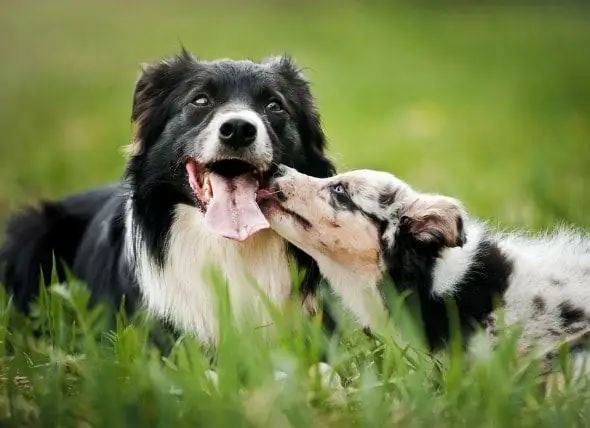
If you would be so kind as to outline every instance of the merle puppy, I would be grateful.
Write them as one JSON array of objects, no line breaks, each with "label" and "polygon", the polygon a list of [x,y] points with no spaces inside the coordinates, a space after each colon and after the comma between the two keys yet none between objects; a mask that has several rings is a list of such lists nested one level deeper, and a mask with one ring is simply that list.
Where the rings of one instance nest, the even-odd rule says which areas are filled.
[{"label": "merle puppy", "polygon": [[324,153],[325,139],[309,85],[295,64],[287,57],[276,57],[257,62],[246,60],[200,61],[183,50],[178,56],[143,67],[133,95],[132,119],[134,133],[125,174],[119,183],[89,191],[18,213],[9,222],[0,256],[3,267],[3,282],[23,310],[38,291],[40,266],[45,278],[50,278],[53,252],[59,261],[57,269],[60,280],[64,278],[63,262],[71,268],[74,275],[87,283],[94,299],[106,299],[117,306],[124,294],[130,311],[142,301],[152,313],[205,342],[215,342],[218,337],[214,292],[206,268],[209,264],[218,267],[226,281],[233,315],[238,319],[247,312],[256,313],[261,322],[266,322],[267,315],[254,284],[274,303],[280,306],[289,298],[292,290],[288,256],[290,252],[307,272],[302,291],[312,296],[319,274],[312,259],[271,230],[257,203],[258,194],[276,163],[284,163],[312,176],[325,177],[333,174],[334,166]]},{"label": "merle puppy", "polygon": [[389,173],[367,170],[357,170],[322,179],[308,176],[288,167],[281,166],[264,194],[263,209],[273,229],[315,258],[334,292],[355,315],[361,325],[369,328],[379,321],[379,312],[386,313],[382,293],[383,278],[391,278],[398,291],[411,290],[417,298],[425,337],[431,349],[439,349],[447,344],[450,335],[447,299],[455,301],[462,330],[468,344],[478,326],[484,327],[492,340],[497,330],[495,298],[500,302],[506,325],[520,324],[523,328],[520,345],[522,351],[538,346],[552,351],[565,339],[573,350],[581,350],[590,332],[590,237],[586,233],[565,229],[541,236],[502,234],[489,229],[485,223],[469,217],[458,200],[445,196],[418,192]]}]

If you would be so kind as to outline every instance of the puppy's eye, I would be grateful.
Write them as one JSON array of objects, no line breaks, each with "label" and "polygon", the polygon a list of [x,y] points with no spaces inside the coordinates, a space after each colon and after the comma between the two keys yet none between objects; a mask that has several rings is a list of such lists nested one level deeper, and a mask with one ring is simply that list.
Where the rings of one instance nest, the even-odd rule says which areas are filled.
[{"label": "puppy's eye", "polygon": [[192,103],[194,105],[198,107],[204,107],[208,106],[212,103],[211,102],[207,96],[208,95],[202,94],[198,94],[195,98]]},{"label": "puppy's eye", "polygon": [[332,191],[336,194],[346,194],[346,191],[343,185],[342,184],[338,184],[334,186],[333,185]]},{"label": "puppy's eye", "polygon": [[340,208],[348,211],[352,211],[356,209],[356,206],[350,197],[349,192],[345,185],[341,183],[334,183],[330,188],[330,192],[332,201],[337,204]]},{"label": "puppy's eye", "polygon": [[282,104],[278,99],[274,98],[269,101],[269,103],[265,106],[265,110],[269,112],[276,113],[283,112],[284,108]]}]

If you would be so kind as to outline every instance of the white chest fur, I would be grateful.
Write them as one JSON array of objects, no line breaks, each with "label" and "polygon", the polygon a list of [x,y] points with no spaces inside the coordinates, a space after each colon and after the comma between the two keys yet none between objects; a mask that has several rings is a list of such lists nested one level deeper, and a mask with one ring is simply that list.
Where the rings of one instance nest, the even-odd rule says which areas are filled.
[{"label": "white chest fur", "polygon": [[[231,311],[235,319],[253,315],[260,326],[271,322],[259,293],[264,293],[273,304],[280,306],[289,298],[291,290],[291,277],[285,241],[271,230],[262,230],[242,244],[211,233],[206,229],[201,215],[195,208],[184,205],[178,205],[170,232],[166,259],[163,268],[157,266],[142,244],[141,236],[128,236],[135,244],[132,256],[136,263],[136,274],[147,308],[157,315],[168,319],[178,327],[206,342],[215,342],[218,337],[218,322],[216,289],[213,283],[212,269],[217,269],[229,297]],[[132,214],[128,212],[128,227],[132,221]]]}]

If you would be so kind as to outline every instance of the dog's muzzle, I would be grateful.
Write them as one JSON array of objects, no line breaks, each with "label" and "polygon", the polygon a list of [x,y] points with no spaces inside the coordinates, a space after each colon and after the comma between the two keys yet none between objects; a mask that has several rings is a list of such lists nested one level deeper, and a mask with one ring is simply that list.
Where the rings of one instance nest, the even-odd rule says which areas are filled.
[{"label": "dog's muzzle", "polygon": [[189,183],[198,205],[205,214],[205,223],[212,232],[225,237],[239,241],[244,241],[258,231],[270,227],[258,205],[259,193],[264,190],[272,166],[273,150],[268,131],[261,117],[253,110],[234,107],[216,113],[202,133],[202,139],[196,143],[200,152],[186,162],[186,169]]}]

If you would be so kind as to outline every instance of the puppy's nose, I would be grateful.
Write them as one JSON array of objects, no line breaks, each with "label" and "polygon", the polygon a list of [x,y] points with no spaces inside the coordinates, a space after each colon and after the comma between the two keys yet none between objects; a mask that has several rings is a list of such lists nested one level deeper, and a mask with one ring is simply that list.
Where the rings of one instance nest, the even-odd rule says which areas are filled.
[{"label": "puppy's nose", "polygon": [[252,123],[243,119],[235,118],[227,121],[222,124],[219,129],[219,137],[222,142],[235,149],[243,148],[249,146],[256,140],[257,132],[256,126]]},{"label": "puppy's nose", "polygon": [[286,175],[288,169],[289,168],[282,164],[279,164],[274,170],[273,174],[272,175],[272,179],[276,179]]},{"label": "puppy's nose", "polygon": [[287,198],[282,189],[285,182],[281,178],[285,176],[289,168],[281,164],[276,165],[272,171],[272,174],[269,180],[269,188],[274,194],[276,199],[277,199],[281,202],[285,202]]}]

